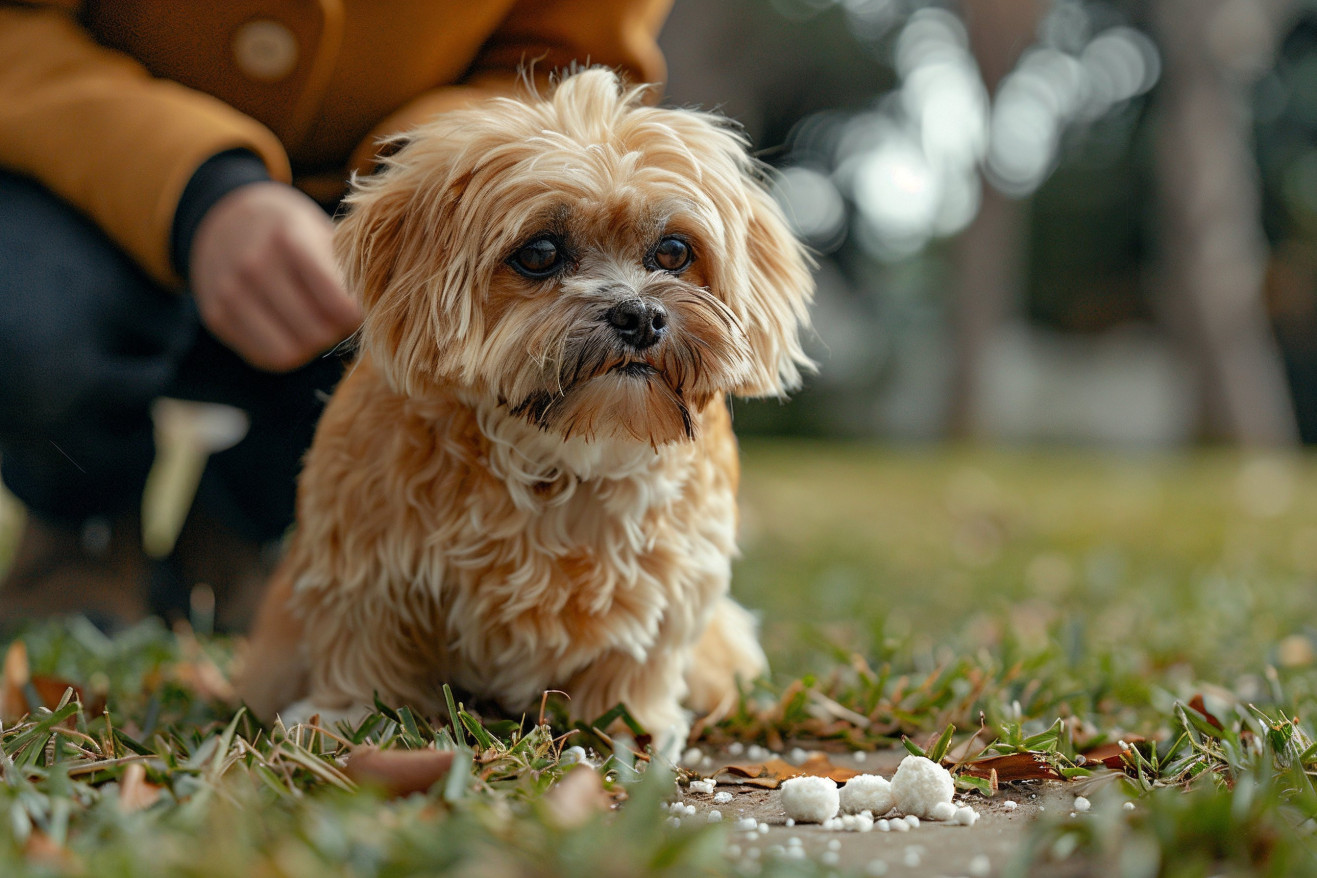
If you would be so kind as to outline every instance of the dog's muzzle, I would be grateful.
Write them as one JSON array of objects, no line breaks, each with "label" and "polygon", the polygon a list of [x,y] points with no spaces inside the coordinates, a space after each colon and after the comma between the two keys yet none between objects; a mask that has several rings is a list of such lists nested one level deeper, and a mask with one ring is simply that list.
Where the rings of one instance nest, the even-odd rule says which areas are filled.
[{"label": "dog's muzzle", "polygon": [[615,305],[606,312],[604,319],[613,329],[618,338],[631,347],[637,350],[645,350],[657,344],[666,333],[669,319],[668,311],[657,300],[629,299]]}]

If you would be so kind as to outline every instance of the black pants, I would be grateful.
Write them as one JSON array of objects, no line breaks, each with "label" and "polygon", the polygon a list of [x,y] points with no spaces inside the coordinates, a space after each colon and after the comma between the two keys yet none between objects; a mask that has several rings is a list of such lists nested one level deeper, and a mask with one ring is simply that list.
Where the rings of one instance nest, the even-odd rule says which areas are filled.
[{"label": "black pants", "polygon": [[49,520],[73,523],[94,515],[114,515],[136,506],[155,453],[149,406],[160,396],[229,404],[247,412],[251,429],[239,444],[210,458],[197,499],[211,513],[253,540],[276,538],[292,521],[296,475],[327,393],[341,376],[342,362],[335,356],[322,357],[296,372],[278,375],[254,369],[210,335],[200,323],[195,305],[186,294],[160,288],[88,219],[37,183],[0,170],[0,472],[5,484],[31,511]]}]

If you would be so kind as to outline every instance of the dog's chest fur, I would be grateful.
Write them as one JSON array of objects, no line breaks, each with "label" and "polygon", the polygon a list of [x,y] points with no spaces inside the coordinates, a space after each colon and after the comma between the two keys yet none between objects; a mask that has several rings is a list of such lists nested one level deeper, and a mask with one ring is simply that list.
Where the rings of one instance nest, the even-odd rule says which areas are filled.
[{"label": "dog's chest fur", "polygon": [[[502,407],[450,395],[418,402],[383,392],[367,366],[359,366],[334,398],[307,466],[331,470],[304,484],[337,486],[333,496],[302,496],[296,550],[307,553],[298,592],[319,592],[313,607],[349,600],[376,615],[362,631],[392,631],[434,671],[434,676],[521,710],[547,688],[564,685],[581,667],[612,654],[642,662],[658,641],[690,641],[701,631],[712,603],[726,591],[735,530],[735,448],[710,450],[708,441],[730,441],[730,435],[652,448],[632,443],[562,440],[508,414]],[[336,419],[339,399],[360,394],[354,418],[343,424]],[[403,681],[393,695],[427,701],[435,696]],[[711,420],[720,423],[727,415],[717,405]]]}]

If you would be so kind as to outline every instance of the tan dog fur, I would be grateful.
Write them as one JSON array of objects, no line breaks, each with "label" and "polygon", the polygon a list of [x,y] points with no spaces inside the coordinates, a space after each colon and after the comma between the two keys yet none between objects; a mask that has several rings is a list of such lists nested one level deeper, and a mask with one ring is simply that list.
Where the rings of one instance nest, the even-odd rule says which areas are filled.
[{"label": "tan dog fur", "polygon": [[[682,744],[689,726],[682,704],[703,712],[734,700],[738,686],[767,668],[750,615],[727,596],[736,523],[737,451],[725,395],[781,395],[795,386],[808,362],[798,343],[812,289],[805,253],[789,232],[741,138],[717,116],[643,106],[643,89],[624,90],[612,73],[595,68],[565,78],[547,98],[501,99],[443,116],[406,138],[381,173],[358,182],[336,240],[347,283],[363,302],[362,354],[328,404],[300,481],[297,529],[258,618],[239,689],[258,715],[348,712],[381,699],[439,713],[444,682],[517,713],[535,705],[546,688],[566,691],[575,717],[591,719],[620,702],[669,748]],[[641,350],[620,339],[608,311],[624,299],[648,303],[667,314],[658,342]],[[554,275],[532,279],[513,267],[530,242],[549,236],[559,259]],[[691,261],[676,271],[659,267],[657,247],[675,237],[686,246]]]}]

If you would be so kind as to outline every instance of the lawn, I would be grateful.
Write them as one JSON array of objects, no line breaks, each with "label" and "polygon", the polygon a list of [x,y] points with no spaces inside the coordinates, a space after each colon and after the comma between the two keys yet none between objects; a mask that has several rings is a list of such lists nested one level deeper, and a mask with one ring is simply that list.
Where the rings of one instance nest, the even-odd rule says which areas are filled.
[{"label": "lawn", "polygon": [[[1242,456],[1231,452],[1129,456],[1083,451],[912,450],[756,440],[744,447],[742,546],[733,589],[763,616],[763,638],[775,670],[736,713],[702,729],[702,746],[805,744],[840,751],[929,746],[954,724],[947,746],[1004,753],[1034,751],[1039,762],[1094,790],[1090,820],[1042,819],[1031,828],[1009,873],[1122,875],[1317,874],[1312,817],[1317,814],[1313,712],[1317,690],[1317,459]],[[0,869],[3,875],[463,875],[827,874],[827,865],[771,857],[748,866],[724,855],[728,830],[718,825],[671,827],[663,820],[672,777],[633,757],[624,742],[567,730],[550,702],[546,726],[484,722],[458,708],[457,719],[424,718],[390,705],[357,730],[262,729],[228,701],[223,675],[234,644],[145,626],[111,640],[78,622],[32,629],[22,637],[32,675],[19,698],[53,704],[0,730]],[[399,797],[363,776],[355,745],[369,740],[386,749],[431,756],[435,748],[456,752],[452,770],[425,794]],[[579,769],[576,744],[601,755],[597,772]],[[80,686],[78,698],[60,706],[65,682]],[[1131,796],[1142,804],[1135,812],[1118,807]]]}]

